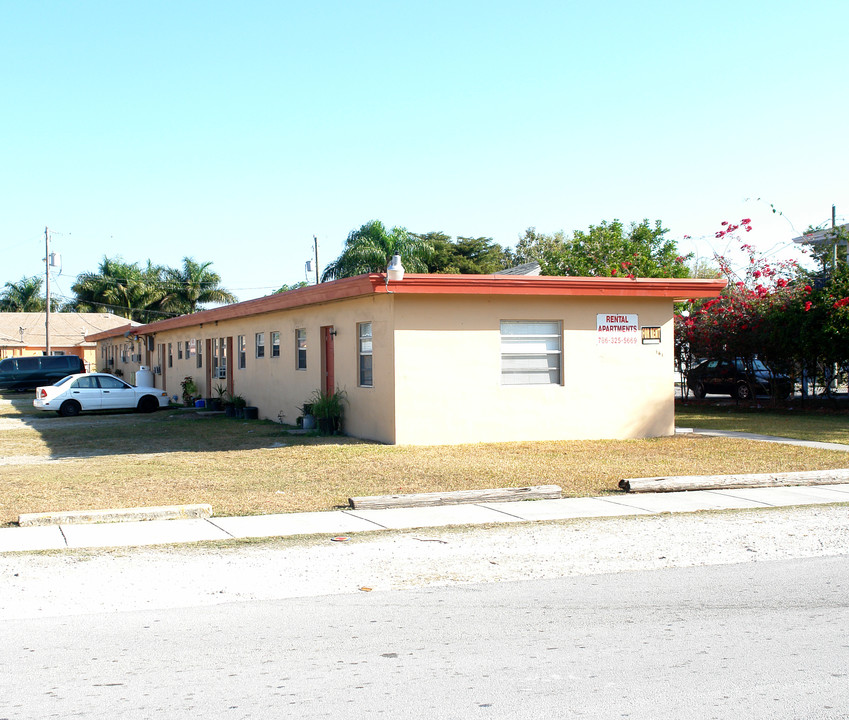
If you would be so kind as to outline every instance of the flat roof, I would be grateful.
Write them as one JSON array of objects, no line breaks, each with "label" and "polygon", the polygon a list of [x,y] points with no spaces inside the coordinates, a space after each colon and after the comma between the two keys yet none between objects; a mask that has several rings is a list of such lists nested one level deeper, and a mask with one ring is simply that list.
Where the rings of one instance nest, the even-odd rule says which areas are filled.
[{"label": "flat roof", "polygon": [[[373,295],[471,295],[498,296],[587,296],[668,298],[674,300],[715,297],[726,287],[726,280],[659,278],[639,278],[536,276],[501,274],[485,275],[406,274],[401,281],[387,281],[385,273],[371,273],[309,286],[151,323],[133,328],[132,334],[142,335],[217,321],[234,319],[288,309]],[[92,341],[125,334],[126,327],[89,336]]]}]

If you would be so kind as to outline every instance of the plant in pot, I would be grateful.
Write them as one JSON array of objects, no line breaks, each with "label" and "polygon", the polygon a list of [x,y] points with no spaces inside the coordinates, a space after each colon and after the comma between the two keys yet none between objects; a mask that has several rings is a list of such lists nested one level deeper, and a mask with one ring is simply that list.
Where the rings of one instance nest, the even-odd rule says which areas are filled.
[{"label": "plant in pot", "polygon": [[235,417],[239,418],[243,417],[245,407],[248,404],[243,396],[236,394],[230,394],[225,404],[225,412],[228,417]]},{"label": "plant in pot", "polygon": [[344,390],[337,389],[334,393],[328,393],[322,390],[316,390],[311,397],[312,413],[316,419],[320,432],[325,435],[329,435],[341,433],[343,422],[344,406],[347,402],[347,396]]},{"label": "plant in pot", "polygon": [[191,376],[186,376],[181,382],[182,394],[182,398],[185,406],[190,407],[193,405],[198,392],[198,389]]},{"label": "plant in pot", "polygon": [[216,397],[209,398],[208,407],[212,410],[222,410],[227,392],[226,387],[220,384],[217,384],[214,389]]}]

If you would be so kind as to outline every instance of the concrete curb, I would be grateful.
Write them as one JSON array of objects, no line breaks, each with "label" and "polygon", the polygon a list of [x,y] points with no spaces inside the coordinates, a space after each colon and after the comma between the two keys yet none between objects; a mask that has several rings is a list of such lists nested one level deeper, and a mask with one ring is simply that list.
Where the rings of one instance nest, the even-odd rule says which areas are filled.
[{"label": "concrete curb", "polygon": [[204,519],[212,516],[212,509],[210,504],[195,504],[189,505],[111,509],[83,511],[52,512],[23,514],[19,516],[19,527],[29,527],[55,525],[125,522],[144,521],[184,519]]}]

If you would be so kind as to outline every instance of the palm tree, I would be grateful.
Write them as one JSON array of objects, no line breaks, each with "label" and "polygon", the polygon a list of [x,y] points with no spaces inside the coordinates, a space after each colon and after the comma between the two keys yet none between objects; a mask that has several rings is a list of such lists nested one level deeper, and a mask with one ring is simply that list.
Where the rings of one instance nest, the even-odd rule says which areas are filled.
[{"label": "palm tree", "polygon": [[198,263],[191,257],[184,257],[182,269],[166,268],[165,273],[165,288],[167,294],[161,304],[163,309],[184,314],[196,313],[203,303],[234,303],[238,298],[220,285],[221,279],[219,275],[209,269],[213,262]]},{"label": "palm tree", "polygon": [[321,282],[373,272],[384,272],[393,254],[400,254],[406,270],[413,272],[427,272],[427,260],[433,251],[432,244],[427,240],[414,236],[403,227],[394,227],[388,233],[382,222],[375,219],[348,234],[344,249],[338,258],[327,266],[322,275]]},{"label": "palm tree", "polygon": [[7,312],[44,312],[46,305],[45,298],[41,296],[41,291],[43,280],[37,276],[24,277],[18,282],[6,282],[2,293],[0,293],[0,311]]},{"label": "palm tree", "polygon": [[96,273],[84,273],[78,276],[77,280],[71,288],[76,297],[72,305],[77,312],[102,312],[111,311],[132,320],[148,322],[162,316],[158,309],[166,294],[163,279],[163,269],[148,262],[147,268],[141,270],[136,263],[128,264],[117,258],[112,259],[104,257]]}]

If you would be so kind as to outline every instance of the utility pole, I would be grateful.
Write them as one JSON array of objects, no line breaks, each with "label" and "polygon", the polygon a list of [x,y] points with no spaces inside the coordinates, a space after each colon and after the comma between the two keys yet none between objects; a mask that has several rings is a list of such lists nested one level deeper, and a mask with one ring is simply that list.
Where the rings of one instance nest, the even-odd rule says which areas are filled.
[{"label": "utility pole", "polygon": [[832,228],[834,241],[833,256],[833,273],[836,273],[837,269],[838,249],[838,241],[835,229],[836,225],[836,207],[834,203],[832,206]]},{"label": "utility pole", "polygon": [[318,236],[314,235],[314,243],[315,265],[315,270],[316,284],[319,284],[319,270],[317,242],[317,237]]},{"label": "utility pole", "polygon": [[50,335],[50,307],[51,303],[50,294],[50,276],[49,272],[50,262],[49,228],[45,226],[45,283],[46,301],[45,324],[45,354],[49,356],[51,352]]}]

